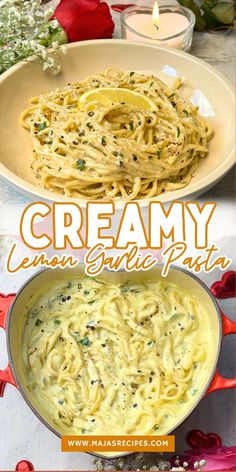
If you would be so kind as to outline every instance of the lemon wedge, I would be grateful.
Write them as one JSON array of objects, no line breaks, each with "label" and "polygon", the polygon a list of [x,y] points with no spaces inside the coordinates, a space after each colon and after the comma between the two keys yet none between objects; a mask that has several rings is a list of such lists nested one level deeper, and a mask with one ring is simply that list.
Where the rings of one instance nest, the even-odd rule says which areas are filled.
[{"label": "lemon wedge", "polygon": [[[157,109],[153,101],[146,96],[132,90],[127,89],[123,88],[103,88],[98,88],[89,90],[82,95],[79,100],[78,105],[79,109],[84,109],[86,105],[91,110],[95,107],[93,102],[97,102],[104,106],[110,106],[117,103],[123,103],[127,105],[134,106],[141,110],[153,111]],[[88,104],[91,103],[91,105]]]}]

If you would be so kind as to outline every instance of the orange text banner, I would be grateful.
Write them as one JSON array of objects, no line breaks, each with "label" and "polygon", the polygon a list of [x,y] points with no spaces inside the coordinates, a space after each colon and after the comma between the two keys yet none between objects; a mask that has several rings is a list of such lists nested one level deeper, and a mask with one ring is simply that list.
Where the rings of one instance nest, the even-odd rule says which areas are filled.
[{"label": "orange text banner", "polygon": [[126,436],[128,435],[120,436],[100,436],[84,435],[82,436],[63,436],[61,440],[61,451],[64,452],[175,452],[175,436],[172,435],[168,436]]}]

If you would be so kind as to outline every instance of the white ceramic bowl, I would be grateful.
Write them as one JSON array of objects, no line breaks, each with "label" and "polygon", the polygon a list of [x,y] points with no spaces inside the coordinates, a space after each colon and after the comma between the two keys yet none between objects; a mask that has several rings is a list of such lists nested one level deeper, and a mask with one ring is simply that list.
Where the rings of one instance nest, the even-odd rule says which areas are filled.
[{"label": "white ceramic bowl", "polygon": [[[186,97],[194,100],[196,104],[200,105],[200,110],[211,122],[214,129],[214,136],[210,143],[210,149],[208,157],[202,160],[189,185],[181,190],[165,193],[158,197],[160,201],[165,202],[186,197],[197,197],[211,187],[228,172],[234,163],[235,131],[234,118],[235,114],[234,95],[233,87],[223,75],[206,63],[193,56],[180,51],[168,48],[162,48],[142,43],[130,42],[126,40],[97,40],[70,44],[65,47],[65,55],[61,56],[62,72],[59,76],[53,76],[51,72],[43,72],[41,66],[33,62],[27,63],[21,63],[11,68],[0,77],[0,120],[1,124],[0,135],[0,172],[3,176],[22,190],[31,193],[35,198],[43,200],[68,201],[68,197],[41,188],[30,167],[32,156],[32,151],[29,133],[21,128],[18,122],[18,117],[22,110],[26,108],[31,97],[81,79],[88,75],[110,67],[117,67],[123,69],[155,74],[168,83],[172,83],[177,73],[184,78],[184,85],[181,89],[181,93]],[[145,199],[140,201],[141,206],[146,206],[150,200]],[[123,208],[124,202],[118,202],[116,207]],[[85,201],[72,199],[79,202],[81,206],[85,206]]]}]

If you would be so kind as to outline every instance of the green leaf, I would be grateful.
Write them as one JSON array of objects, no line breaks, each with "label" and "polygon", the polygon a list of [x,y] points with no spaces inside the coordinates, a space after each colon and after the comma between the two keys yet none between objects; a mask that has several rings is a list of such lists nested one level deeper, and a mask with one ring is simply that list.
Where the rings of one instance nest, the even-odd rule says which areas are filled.
[{"label": "green leaf", "polygon": [[211,9],[211,13],[215,16],[218,21],[226,25],[228,24],[232,24],[234,19],[234,6],[232,3],[228,2],[221,2],[216,5]]},{"label": "green leaf", "polygon": [[195,4],[193,0],[178,0],[181,5],[190,9],[195,15],[196,19],[195,30],[200,31],[204,31],[205,27],[206,27],[206,23],[201,13],[201,11],[199,7]]}]

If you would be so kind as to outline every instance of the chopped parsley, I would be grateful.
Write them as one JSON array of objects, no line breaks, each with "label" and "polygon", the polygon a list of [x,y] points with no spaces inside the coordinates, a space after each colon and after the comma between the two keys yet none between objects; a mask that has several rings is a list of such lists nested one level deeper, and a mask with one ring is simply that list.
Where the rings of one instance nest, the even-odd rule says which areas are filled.
[{"label": "chopped parsley", "polygon": [[84,159],[79,159],[76,161],[76,165],[77,169],[81,171],[84,170],[86,162]]},{"label": "chopped parsley", "polygon": [[134,130],[134,123],[135,122],[131,121],[129,123],[130,130]]},{"label": "chopped parsley", "polygon": [[180,133],[180,129],[181,128],[177,127],[177,137],[179,137]]},{"label": "chopped parsley", "polygon": [[189,116],[189,114],[187,110],[185,109],[183,109],[183,114],[184,112],[186,116]]},{"label": "chopped parsley", "polygon": [[131,73],[130,71],[130,75],[131,77],[136,73],[132,71]]},{"label": "chopped parsley", "polygon": [[55,321],[54,319],[54,324],[56,325],[60,325],[60,320],[56,319]]},{"label": "chopped parsley", "polygon": [[87,347],[91,345],[91,343],[88,337],[86,337],[82,339],[78,342],[84,346],[88,346]]},{"label": "chopped parsley", "polygon": [[175,92],[173,93],[169,96],[168,95],[168,99],[170,99],[170,100],[175,96]]},{"label": "chopped parsley", "polygon": [[47,126],[46,120],[45,122],[41,123],[35,123],[35,128],[36,128],[40,131],[44,130]]},{"label": "chopped parsley", "polygon": [[162,151],[161,150],[157,150],[156,152],[158,160],[159,158],[160,160],[161,153]]},{"label": "chopped parsley", "polygon": [[89,122],[85,124],[87,125],[86,126],[91,130],[93,130],[94,129],[92,124]]},{"label": "chopped parsley", "polygon": [[59,402],[58,403],[62,405],[64,402],[64,401],[65,400],[61,399],[57,401]]}]

